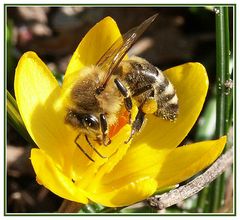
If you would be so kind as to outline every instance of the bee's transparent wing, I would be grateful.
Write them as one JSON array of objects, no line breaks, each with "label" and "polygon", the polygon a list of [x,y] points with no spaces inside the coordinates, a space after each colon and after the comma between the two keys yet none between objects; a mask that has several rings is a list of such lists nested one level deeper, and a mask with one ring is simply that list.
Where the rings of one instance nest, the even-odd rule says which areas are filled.
[{"label": "bee's transparent wing", "polygon": [[115,69],[119,64],[126,54],[136,41],[144,32],[153,21],[154,21],[158,14],[155,14],[146,20],[138,26],[133,28],[123,35],[117,40],[111,46],[100,59],[97,63],[97,66],[105,72],[106,74],[102,85],[100,89],[98,87],[99,91],[105,90],[104,89],[107,83]]}]

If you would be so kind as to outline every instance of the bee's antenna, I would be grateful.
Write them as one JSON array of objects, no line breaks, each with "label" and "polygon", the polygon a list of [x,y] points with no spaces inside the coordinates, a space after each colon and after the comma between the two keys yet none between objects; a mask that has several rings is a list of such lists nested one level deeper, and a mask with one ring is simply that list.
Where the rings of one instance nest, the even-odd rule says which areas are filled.
[{"label": "bee's antenna", "polygon": [[87,135],[85,135],[85,138],[91,148],[102,158],[107,158],[107,157],[102,155],[102,153],[101,155],[99,151],[97,151],[97,150],[91,143],[89,140]]},{"label": "bee's antenna", "polygon": [[87,153],[77,142],[78,138],[79,140],[80,135],[79,133],[75,139],[75,141],[74,141],[77,146],[84,154],[87,158],[93,162],[95,162]]}]

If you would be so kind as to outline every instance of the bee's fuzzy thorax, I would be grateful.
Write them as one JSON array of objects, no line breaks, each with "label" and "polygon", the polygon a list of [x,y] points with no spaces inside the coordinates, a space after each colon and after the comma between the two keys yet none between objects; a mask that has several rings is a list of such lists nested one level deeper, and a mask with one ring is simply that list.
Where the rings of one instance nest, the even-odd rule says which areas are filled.
[{"label": "bee's fuzzy thorax", "polygon": [[123,99],[120,94],[118,90],[116,88],[116,84],[115,86],[113,77],[111,78],[107,86],[101,94],[97,96],[97,98],[100,104],[101,108],[105,110],[106,116],[108,120],[108,124],[110,125],[114,124],[117,120],[118,114],[120,111],[123,104]]},{"label": "bee's fuzzy thorax", "polygon": [[[71,103],[67,108],[65,122],[75,128],[78,128],[80,133],[84,133],[87,141],[88,136],[95,136],[102,144],[107,145],[110,143],[108,135],[110,126],[116,123],[120,113],[123,108],[129,113],[129,122],[131,122],[131,135],[125,143],[129,142],[135,133],[139,132],[145,120],[145,114],[151,114],[172,121],[178,116],[178,99],[174,87],[163,72],[143,58],[132,56],[127,59],[123,59],[131,47],[146,29],[154,20],[157,15],[154,15],[116,40],[106,51],[95,64],[97,65],[91,65],[82,69],[77,76],[77,73],[70,82],[75,80],[73,84],[68,83],[69,87],[69,91]],[[133,103],[137,103],[138,112],[133,122],[131,120],[131,111],[133,108]],[[76,138],[75,143],[89,159],[93,161],[89,155],[76,143]],[[89,143],[89,144],[94,151],[94,147]],[[96,150],[94,152],[101,156]]]},{"label": "bee's fuzzy thorax", "polygon": [[101,70],[96,66],[91,66],[85,68],[81,70],[80,77],[72,87],[71,96],[72,106],[74,110],[79,113],[86,113],[93,114],[97,116],[102,113],[106,114],[107,122],[108,120],[108,125],[112,125],[117,121],[117,117],[122,105],[122,98],[114,83],[114,77],[111,78],[106,87],[100,94],[96,94],[96,89],[103,84],[104,76],[106,76],[105,72]]}]

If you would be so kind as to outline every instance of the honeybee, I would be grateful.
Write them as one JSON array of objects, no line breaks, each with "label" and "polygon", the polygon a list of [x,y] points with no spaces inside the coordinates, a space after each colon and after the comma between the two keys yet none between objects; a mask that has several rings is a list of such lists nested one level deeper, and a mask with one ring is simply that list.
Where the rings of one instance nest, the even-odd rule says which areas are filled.
[{"label": "honeybee", "polygon": [[[129,112],[129,122],[131,125],[131,135],[125,143],[131,140],[134,134],[140,130],[145,118],[145,115],[151,113],[158,117],[168,120],[174,121],[178,114],[178,97],[172,84],[164,74],[164,73],[144,59],[139,57],[134,56],[124,60],[123,59],[126,54],[136,41],[156,18],[157,13],[136,27],[132,29],[115,41],[112,45],[99,60],[96,65],[84,68],[81,73],[85,76],[73,85],[70,95],[73,105],[67,108],[65,120],[66,123],[79,130],[79,135],[75,138],[75,143],[78,147],[86,156],[89,160],[94,161],[90,155],[82,148],[78,142],[80,135],[84,135],[89,145],[100,157],[104,158],[89,140],[90,137],[102,144],[106,146],[110,144],[111,141],[108,135],[110,126],[116,123],[120,112],[123,107]],[[132,99],[138,103],[138,112],[134,120],[131,119]]]}]

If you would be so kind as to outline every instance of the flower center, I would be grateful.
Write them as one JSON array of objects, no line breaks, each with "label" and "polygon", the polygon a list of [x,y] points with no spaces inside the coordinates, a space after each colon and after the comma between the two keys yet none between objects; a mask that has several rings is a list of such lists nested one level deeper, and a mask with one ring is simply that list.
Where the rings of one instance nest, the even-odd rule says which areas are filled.
[{"label": "flower center", "polygon": [[109,130],[109,138],[111,138],[117,134],[122,127],[128,123],[129,117],[129,112],[124,109],[122,110],[121,111],[119,115],[117,123],[111,126]]}]

